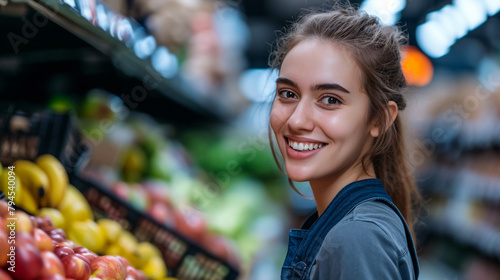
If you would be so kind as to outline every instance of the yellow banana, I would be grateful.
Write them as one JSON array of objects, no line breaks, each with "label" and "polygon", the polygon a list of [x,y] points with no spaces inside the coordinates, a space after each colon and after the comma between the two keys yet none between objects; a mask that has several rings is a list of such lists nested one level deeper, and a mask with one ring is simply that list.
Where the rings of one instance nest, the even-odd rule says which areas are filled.
[{"label": "yellow banana", "polygon": [[40,203],[43,208],[48,206],[56,208],[62,200],[66,191],[69,181],[67,173],[62,164],[53,156],[49,154],[39,156],[36,160],[36,163],[46,174],[49,180],[50,186],[50,192],[45,196],[41,199]]},{"label": "yellow banana", "polygon": [[16,196],[15,200],[14,200],[16,204],[25,210],[31,213],[32,214],[36,213],[36,212],[38,208],[38,204],[37,202],[31,193],[23,186],[21,181],[19,180],[18,180]]},{"label": "yellow banana", "polygon": [[167,275],[167,268],[162,258],[155,256],[154,256],[146,262],[146,263],[141,269],[148,278],[149,279],[162,279],[166,277]]},{"label": "yellow banana", "polygon": [[88,219],[94,219],[93,213],[91,208],[88,202],[82,193],[72,185],[68,185],[67,189],[63,198],[58,207],[61,212],[67,221],[84,221]]},{"label": "yellow banana", "polygon": [[49,179],[43,170],[36,164],[30,161],[24,160],[17,160],[14,164],[15,168],[15,172],[18,177],[23,185],[28,189],[37,201],[40,201],[43,197],[47,195],[50,186]]},{"label": "yellow banana", "polygon": [[[8,171],[6,168],[0,175],[0,189],[4,192],[6,197],[13,200],[16,205],[31,213],[35,213],[38,208],[38,203],[29,191],[23,185],[16,174],[14,177],[14,180],[12,180],[12,176],[9,177]],[[10,181],[14,181],[14,184],[9,184]]]},{"label": "yellow banana", "polygon": [[8,176],[8,172],[7,170],[5,171],[0,173],[0,191],[4,192],[4,193],[6,197],[9,195],[7,195],[9,191],[8,186],[8,181],[9,183]]}]

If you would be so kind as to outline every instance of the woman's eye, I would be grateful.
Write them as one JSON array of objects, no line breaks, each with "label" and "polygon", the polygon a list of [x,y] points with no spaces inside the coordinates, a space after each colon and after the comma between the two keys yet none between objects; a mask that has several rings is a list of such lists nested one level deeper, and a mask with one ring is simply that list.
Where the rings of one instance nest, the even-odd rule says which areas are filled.
[{"label": "woman's eye", "polygon": [[334,105],[341,104],[341,102],[337,98],[330,96],[326,96],[321,99],[321,102],[327,105]]},{"label": "woman's eye", "polygon": [[288,99],[296,98],[296,94],[291,91],[285,90],[283,91],[282,91],[278,94],[282,97]]}]

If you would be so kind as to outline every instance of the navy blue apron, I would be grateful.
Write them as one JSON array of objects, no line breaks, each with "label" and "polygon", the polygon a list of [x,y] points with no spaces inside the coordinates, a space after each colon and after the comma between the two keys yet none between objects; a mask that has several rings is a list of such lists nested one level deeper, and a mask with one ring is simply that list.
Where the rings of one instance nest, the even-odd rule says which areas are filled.
[{"label": "navy blue apron", "polygon": [[405,228],[407,243],[412,258],[416,279],[419,273],[417,257],[410,231],[406,223],[404,218],[390,198],[379,179],[366,179],[351,183],[343,188],[336,196],[320,217],[311,225],[309,229],[290,229],[288,251],[282,268],[281,277],[282,280],[307,280],[317,255],[324,239],[328,232],[354,208],[361,203],[375,200],[384,202],[390,206],[398,215],[403,222]]}]

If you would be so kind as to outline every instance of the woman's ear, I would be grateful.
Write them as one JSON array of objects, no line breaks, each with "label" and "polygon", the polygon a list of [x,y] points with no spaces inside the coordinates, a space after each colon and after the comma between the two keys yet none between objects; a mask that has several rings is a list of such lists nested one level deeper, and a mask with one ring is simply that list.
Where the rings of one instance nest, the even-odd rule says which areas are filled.
[{"label": "woman's ear", "polygon": [[[397,104],[393,101],[389,101],[388,104],[388,109],[387,122],[384,129],[384,133],[390,127],[396,118],[398,114],[398,108]],[[378,124],[374,124],[370,131],[370,135],[375,138],[379,136],[381,134],[380,132],[380,128]]]}]

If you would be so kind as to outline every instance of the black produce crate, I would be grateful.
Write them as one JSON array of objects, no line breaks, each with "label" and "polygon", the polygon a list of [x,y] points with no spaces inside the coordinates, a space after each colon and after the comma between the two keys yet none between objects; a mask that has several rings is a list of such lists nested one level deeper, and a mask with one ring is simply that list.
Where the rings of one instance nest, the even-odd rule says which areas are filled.
[{"label": "black produce crate", "polygon": [[95,182],[81,178],[77,175],[70,173],[70,183],[78,189],[85,197],[88,201],[92,209],[97,220],[100,218],[108,218],[118,221],[126,230],[130,232],[140,241],[147,241],[152,243],[162,252],[169,275],[177,278],[180,280],[232,280],[237,279],[239,273],[236,269],[226,262],[215,256],[203,248],[187,239],[173,229],[165,225],[161,224],[146,214],[138,210],[130,204],[122,200],[109,190]]},{"label": "black produce crate", "polygon": [[80,134],[75,123],[75,119],[70,113],[55,113],[48,110],[42,109],[37,106],[8,104],[0,104],[0,162],[5,166],[13,164],[16,160],[21,159],[33,161],[39,156],[45,154],[50,154],[59,159],[67,171],[74,171],[82,166],[83,161],[87,158],[90,148],[81,141]]}]

